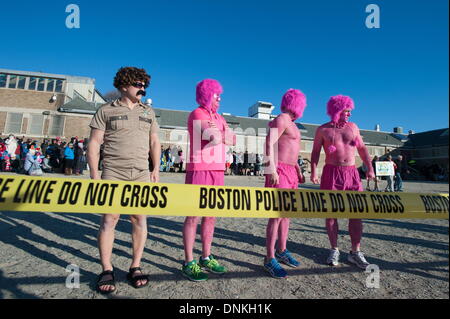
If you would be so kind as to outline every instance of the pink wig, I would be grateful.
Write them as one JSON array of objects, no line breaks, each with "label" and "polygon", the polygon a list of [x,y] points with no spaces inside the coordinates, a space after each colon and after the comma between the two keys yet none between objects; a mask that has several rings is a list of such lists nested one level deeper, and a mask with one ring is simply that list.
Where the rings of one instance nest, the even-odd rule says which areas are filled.
[{"label": "pink wig", "polygon": [[213,99],[213,94],[221,94],[223,91],[221,84],[217,80],[211,79],[205,79],[197,84],[196,91],[196,100],[199,105],[205,108],[209,111],[215,112],[218,110],[212,110],[211,107]]},{"label": "pink wig", "polygon": [[340,115],[343,110],[348,109],[353,110],[354,108],[354,103],[352,99],[350,97],[342,95],[338,95],[336,96],[332,96],[328,102],[327,105],[327,113],[331,118],[332,122],[333,122],[337,123],[339,119]]},{"label": "pink wig", "polygon": [[289,89],[284,95],[281,102],[281,111],[286,113],[288,112],[294,115],[296,119],[301,118],[303,114],[304,110],[306,106],[306,97],[300,90],[294,89]]}]

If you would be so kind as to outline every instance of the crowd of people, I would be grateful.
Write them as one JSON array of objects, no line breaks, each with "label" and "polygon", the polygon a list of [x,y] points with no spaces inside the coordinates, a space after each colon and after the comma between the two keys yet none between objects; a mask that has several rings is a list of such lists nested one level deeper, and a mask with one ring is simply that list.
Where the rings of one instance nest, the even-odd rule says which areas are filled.
[{"label": "crowd of people", "polygon": [[[371,162],[372,168],[375,173],[376,171],[376,163],[382,161],[391,162],[394,170],[393,175],[381,176],[377,176],[373,179],[367,179],[366,191],[378,191],[393,192],[403,192],[403,180],[410,172],[406,163],[404,160],[402,155],[398,155],[394,161],[392,155],[388,155],[383,158],[382,157],[374,156]],[[368,170],[364,163],[360,168],[360,175],[361,179],[366,178],[366,173]],[[385,188],[380,187],[381,180],[386,180],[387,183]],[[373,188],[371,188],[371,183],[373,180]]]},{"label": "crowd of people", "polygon": [[[263,176],[264,174],[263,170],[264,158],[264,154],[249,153],[248,151],[240,152],[229,150],[226,155],[225,170],[225,175],[258,176]],[[169,145],[168,147],[161,146],[160,172],[184,172],[185,159],[183,151],[180,146]],[[302,168],[302,172],[306,171],[310,161],[299,156],[298,161],[299,166]]]},{"label": "crowd of people", "polygon": [[86,159],[87,139],[80,139],[77,137],[72,137],[69,142],[64,141],[58,137],[51,140],[45,139],[41,142],[34,140],[22,138],[16,138],[13,134],[5,138],[0,138],[0,171],[5,172],[13,172],[35,176],[40,176],[44,173],[63,173],[66,175],[82,175],[84,170],[86,170],[87,161]]},{"label": "crowd of people", "polygon": [[[249,153],[247,151],[243,152],[229,151],[226,156],[226,167],[225,174],[228,175],[260,176],[264,176],[264,166],[265,160],[263,154]],[[297,162],[303,173],[307,170],[309,161],[308,159],[304,159],[300,155]]]},{"label": "crowd of people", "polygon": [[[63,173],[66,175],[82,175],[87,168],[87,161],[86,157],[87,145],[87,138],[83,139],[78,139],[78,137],[72,137],[69,142],[64,141],[58,137],[54,139],[45,139],[40,142],[36,140],[26,139],[25,137],[17,138],[13,135],[4,138],[0,138],[0,171],[5,172],[12,172],[36,176],[40,176],[43,173]],[[248,153],[248,151],[242,152],[238,152],[229,150],[226,156],[225,171],[225,175],[257,176],[263,176],[263,168],[264,158],[263,154]],[[180,146],[170,145],[166,147],[161,145],[160,172],[185,172],[185,159],[183,151]],[[303,172],[307,169],[309,160],[299,156],[298,162]],[[100,155],[99,168],[102,169],[102,161],[103,153],[101,150]]]},{"label": "crowd of people", "polygon": [[263,162],[263,155],[259,154],[252,153],[248,153],[248,151],[243,152],[229,151],[226,156],[226,175],[242,175],[246,176],[251,175],[258,176],[262,176],[263,174],[262,166]]},{"label": "crowd of people", "polygon": [[160,172],[179,172],[179,173],[183,172],[184,158],[183,151],[180,146],[175,146],[169,145],[165,150],[163,145],[161,147],[160,168]]}]

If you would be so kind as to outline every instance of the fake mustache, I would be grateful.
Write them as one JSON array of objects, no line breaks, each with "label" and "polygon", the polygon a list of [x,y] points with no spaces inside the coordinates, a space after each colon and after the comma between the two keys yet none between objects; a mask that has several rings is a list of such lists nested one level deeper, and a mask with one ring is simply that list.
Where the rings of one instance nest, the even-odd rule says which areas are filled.
[{"label": "fake mustache", "polygon": [[139,90],[136,94],[136,96],[140,95],[145,96],[146,95],[146,91],[142,90]]}]

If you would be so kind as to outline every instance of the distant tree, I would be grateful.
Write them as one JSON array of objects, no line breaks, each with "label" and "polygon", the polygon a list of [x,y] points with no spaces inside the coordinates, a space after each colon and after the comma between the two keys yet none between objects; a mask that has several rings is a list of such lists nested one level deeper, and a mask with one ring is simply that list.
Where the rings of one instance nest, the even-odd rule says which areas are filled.
[{"label": "distant tree", "polygon": [[117,99],[121,97],[120,92],[117,90],[112,90],[103,95],[107,102],[110,102]]}]

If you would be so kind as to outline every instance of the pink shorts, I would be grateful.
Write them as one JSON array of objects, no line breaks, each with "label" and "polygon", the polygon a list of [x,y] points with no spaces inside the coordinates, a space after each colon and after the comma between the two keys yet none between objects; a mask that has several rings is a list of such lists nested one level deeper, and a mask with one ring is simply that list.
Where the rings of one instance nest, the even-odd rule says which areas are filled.
[{"label": "pink shorts", "polygon": [[270,180],[270,176],[269,174],[265,176],[265,187],[279,188],[294,189],[298,189],[298,175],[295,166],[279,162],[277,165],[277,172],[279,176],[279,184],[275,185],[271,185]]},{"label": "pink shorts", "polygon": [[204,170],[206,171],[187,171],[186,174],[185,180],[185,184],[206,185],[214,185],[223,186],[224,184],[224,171],[220,170],[214,171],[208,170]]},{"label": "pink shorts", "polygon": [[321,180],[320,189],[327,190],[342,190],[359,191],[363,191],[363,189],[360,177],[358,171],[355,166],[337,166],[326,164],[323,169],[322,174]]}]

